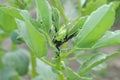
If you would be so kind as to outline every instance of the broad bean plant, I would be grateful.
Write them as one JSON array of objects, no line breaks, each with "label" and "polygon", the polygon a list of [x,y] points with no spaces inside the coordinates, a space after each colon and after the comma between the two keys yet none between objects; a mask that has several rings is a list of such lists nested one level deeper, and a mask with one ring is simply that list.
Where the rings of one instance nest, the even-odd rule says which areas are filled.
[{"label": "broad bean plant", "polygon": [[[114,57],[119,55],[120,51],[118,50],[113,53],[109,54],[106,54],[99,51],[99,49],[110,46],[120,44],[120,30],[112,31],[110,31],[110,29],[113,25],[115,20],[116,12],[117,7],[119,6],[119,2],[115,1],[116,2],[109,2],[108,4],[107,0],[86,0],[85,4],[81,4],[80,0],[78,0],[78,15],[77,19],[69,20],[64,11],[63,5],[64,1],[56,0],[36,0],[31,2],[34,2],[34,7],[36,11],[36,18],[33,18],[29,11],[32,7],[29,7],[31,0],[8,0],[8,1],[11,5],[11,7],[4,6],[0,6],[0,80],[24,80],[24,76],[27,75],[26,76],[31,79],[28,80],[92,80],[95,76],[96,75],[91,72],[96,69],[99,70],[103,69],[106,66],[105,61],[106,61]],[[3,41],[7,38],[11,38],[12,43],[11,46],[11,50],[9,51],[5,50],[2,46]],[[79,66],[76,70],[67,65],[72,61],[77,61]],[[24,44],[28,47],[26,48],[19,48],[18,45],[22,45],[20,44]],[[53,57],[48,57],[51,56]]]}]

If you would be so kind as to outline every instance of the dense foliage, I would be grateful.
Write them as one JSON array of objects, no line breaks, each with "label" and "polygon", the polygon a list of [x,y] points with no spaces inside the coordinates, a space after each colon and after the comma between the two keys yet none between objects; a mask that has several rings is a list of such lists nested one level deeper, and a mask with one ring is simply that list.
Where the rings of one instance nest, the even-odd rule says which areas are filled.
[{"label": "dense foliage", "polygon": [[[110,46],[118,44],[120,44],[120,30],[113,31],[109,31],[110,27],[111,28],[115,21],[119,21],[116,17],[117,14],[118,16],[119,10],[118,12],[119,6],[119,1],[112,1],[112,2],[105,0],[85,0],[85,2],[84,3],[79,0],[77,2],[77,7],[78,13],[76,18],[69,18],[66,12],[64,11],[62,3],[64,3],[64,1],[56,0],[34,0],[36,1],[28,0],[8,0],[9,4],[13,7],[9,7],[1,5],[0,8],[0,64],[0,80],[23,80],[23,75],[31,76],[31,80],[91,80],[94,78],[94,74],[92,74],[91,70],[99,70],[103,69],[106,65],[104,62],[109,59],[119,55],[120,51],[118,50],[115,52],[110,54],[100,53],[99,49]],[[9,51],[5,50],[2,46],[3,41],[7,38],[8,38],[10,37],[12,42],[11,47],[11,51]],[[79,67],[76,72],[68,66],[68,65],[73,59],[79,63]],[[36,18],[32,18],[31,13],[30,15],[29,10],[33,8],[34,7],[35,7],[36,11]],[[21,44],[26,44],[29,49],[20,48],[17,46]],[[51,54],[48,49],[52,50],[54,54],[51,59],[46,59],[48,58],[48,54]],[[36,4],[36,6],[33,6],[33,4]],[[88,51],[87,53],[84,51]]]}]

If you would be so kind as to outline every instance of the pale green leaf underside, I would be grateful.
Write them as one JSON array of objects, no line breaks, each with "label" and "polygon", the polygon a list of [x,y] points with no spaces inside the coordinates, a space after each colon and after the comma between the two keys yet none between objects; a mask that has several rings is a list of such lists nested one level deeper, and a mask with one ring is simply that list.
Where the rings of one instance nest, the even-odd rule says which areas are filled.
[{"label": "pale green leaf underside", "polygon": [[26,21],[24,22],[20,20],[16,19],[16,23],[17,22],[20,33],[20,34],[23,38],[26,43],[30,49],[34,50],[33,51],[36,55],[36,56],[40,58],[41,57],[45,56],[47,53],[47,48],[46,41],[44,35],[43,35],[36,30],[34,26],[30,23],[28,14],[24,11],[23,12],[22,10],[21,15],[24,19]]},{"label": "pale green leaf underside", "polygon": [[53,26],[56,28],[57,32],[60,28],[60,13],[58,9],[56,8],[52,8],[52,20]]},{"label": "pale green leaf underside", "polygon": [[83,26],[83,27],[78,34],[75,40],[76,40],[77,43],[76,44],[77,47],[80,48],[91,48],[98,40],[112,25],[114,21],[115,12],[112,8],[112,4],[108,4],[110,5],[103,5],[103,6],[99,8],[90,15],[87,19],[84,25]]},{"label": "pale green leaf underside", "polygon": [[111,58],[119,54],[119,52],[117,52],[109,55],[101,54],[97,54],[92,57],[84,62],[81,66],[79,70],[79,74],[82,75],[86,73],[90,70],[102,63]]},{"label": "pale green leaf underside", "polygon": [[58,80],[58,75],[55,73],[53,71],[51,67],[43,62],[37,59],[37,65],[36,70],[38,74],[38,78],[37,76],[36,80]]},{"label": "pale green leaf underside", "polygon": [[84,15],[88,15],[99,7],[107,3],[107,0],[88,0],[88,4],[87,2],[85,9],[83,7],[82,14]]},{"label": "pale green leaf underside", "polygon": [[70,36],[70,35],[78,33],[79,29],[81,29],[83,26],[87,18],[87,16],[85,17],[81,17],[76,23],[72,29],[68,32],[68,36]]},{"label": "pale green leaf underside", "polygon": [[42,22],[42,28],[47,32],[49,32],[51,27],[52,21],[52,13],[50,7],[50,6],[47,1],[48,0],[35,0],[37,9],[37,18],[39,22]]},{"label": "pale green leaf underside", "polygon": [[67,68],[66,67],[67,79],[68,80],[79,80],[80,78],[80,76],[78,74],[73,71],[71,70],[73,69]]},{"label": "pale green leaf underside", "polygon": [[106,34],[92,47],[94,48],[100,48],[114,45],[119,44],[120,44],[120,30],[118,30],[113,32],[111,31],[106,32]]}]

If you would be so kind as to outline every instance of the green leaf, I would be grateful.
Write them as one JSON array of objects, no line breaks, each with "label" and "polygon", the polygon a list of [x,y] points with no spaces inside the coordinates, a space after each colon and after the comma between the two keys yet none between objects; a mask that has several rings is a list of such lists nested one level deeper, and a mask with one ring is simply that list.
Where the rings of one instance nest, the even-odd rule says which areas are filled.
[{"label": "green leaf", "polygon": [[20,9],[18,9],[13,7],[7,8],[9,7],[0,7],[0,10],[1,12],[13,17],[13,18],[17,18],[23,20],[23,19],[20,14]]},{"label": "green leaf", "polygon": [[[20,10],[19,9],[13,8],[12,7],[11,8],[8,8],[8,7],[0,7],[0,29],[2,29],[1,33],[3,33],[2,35],[0,36],[0,44],[1,42],[4,38],[7,37],[13,30],[17,28],[17,26],[14,18],[19,18],[19,19],[23,20],[23,18],[21,17],[21,15],[20,15]],[[4,32],[4,33],[3,32]]]},{"label": "green leaf", "polygon": [[0,29],[0,34],[3,34],[4,32],[4,31]]},{"label": "green leaf", "polygon": [[63,41],[66,36],[66,34],[67,30],[65,25],[61,26],[61,27],[57,33],[55,39],[55,40],[59,41]]},{"label": "green leaf", "polygon": [[116,11],[116,18],[115,22],[118,23],[120,23],[120,14],[119,16],[120,10],[120,1],[118,1],[120,0],[116,1],[115,8],[117,8]]},{"label": "green leaf", "polygon": [[16,70],[19,75],[23,75],[27,74],[28,70],[29,62],[29,54],[26,50],[20,49],[17,50],[13,52],[10,52],[6,53],[3,57],[3,62],[4,66],[11,69]]},{"label": "green leaf", "polygon": [[94,75],[90,73],[87,73],[83,75],[82,74],[81,79],[84,80],[92,80],[94,77]]},{"label": "green leaf", "polygon": [[[97,52],[92,52],[94,53],[84,53],[75,55],[77,60],[80,64],[82,64],[87,61],[89,60],[96,55]],[[93,68],[92,70],[97,71],[99,71],[103,69],[104,68],[106,68],[107,64],[103,63]]]},{"label": "green leaf", "polygon": [[107,0],[89,0],[85,3],[87,4],[82,7],[84,7],[81,11],[83,16],[84,15],[88,15],[98,8],[104,4],[108,3],[107,2]]},{"label": "green leaf", "polygon": [[60,28],[60,13],[57,8],[53,8],[52,11],[52,21],[56,31],[58,31]]},{"label": "green leaf", "polygon": [[73,34],[77,34],[79,30],[79,28],[80,30],[88,17],[87,16],[85,17],[81,17],[74,26],[68,33],[68,37],[69,36]]},{"label": "green leaf", "polygon": [[19,33],[18,30],[14,30],[11,34],[11,39],[14,44],[19,44],[23,43],[23,42],[20,36],[19,37]]},{"label": "green leaf", "polygon": [[37,76],[35,80],[58,80],[58,75],[52,71],[52,68],[50,66],[39,60],[37,60],[37,65],[36,70],[38,74],[38,78]]},{"label": "green leaf", "polygon": [[20,37],[21,35],[23,39],[30,49],[32,49],[36,56],[40,58],[46,55],[47,53],[47,47],[46,40],[44,36],[44,35],[37,31],[37,29],[33,26],[29,20],[31,19],[29,19],[29,15],[26,11],[22,11],[21,14],[22,17],[24,18],[25,22],[24,22],[20,20],[16,19],[16,23],[17,22],[20,33]]},{"label": "green leaf", "polygon": [[68,80],[79,80],[80,78],[79,74],[78,74],[73,71],[71,70],[73,69],[67,68],[66,67],[67,79]]},{"label": "green leaf", "polygon": [[89,59],[95,55],[97,54],[94,53],[82,53],[84,54],[76,55],[77,59],[78,62],[82,63]]},{"label": "green leaf", "polygon": [[83,27],[78,34],[75,39],[76,45],[76,47],[81,48],[90,48],[97,42],[100,37],[101,39],[101,37],[112,25],[114,21],[115,12],[112,7],[112,4],[108,4],[110,5],[103,5],[103,6],[99,8],[90,15],[87,19],[83,26]]},{"label": "green leaf", "polygon": [[20,8],[21,9],[25,9],[27,5],[28,2],[29,4],[30,0],[7,0],[10,5],[14,7]]},{"label": "green leaf", "polygon": [[44,30],[45,31],[49,33],[50,29],[51,29],[52,19],[52,14],[50,6],[47,1],[48,0],[35,0],[37,7],[37,18],[40,23],[42,22],[42,27]]},{"label": "green leaf", "polygon": [[119,52],[117,52],[109,55],[101,54],[97,54],[92,57],[84,62],[80,67],[79,72],[80,75],[82,75],[86,73],[90,70],[102,63],[111,58],[115,56],[119,55]]},{"label": "green leaf", "polygon": [[106,34],[92,47],[95,48],[100,48],[114,45],[119,44],[120,44],[120,36],[119,38],[120,34],[120,30],[117,30],[113,32],[111,31],[106,32]]},{"label": "green leaf", "polygon": [[17,18],[23,20],[23,19],[20,14],[20,10],[15,8],[1,7],[0,8],[0,29],[2,29],[3,30],[5,34],[4,35],[8,36],[13,30],[17,28],[16,21],[15,23],[15,18]]},{"label": "green leaf", "polygon": [[18,75],[16,71],[14,69],[7,67],[3,67],[5,68],[1,70],[3,71],[0,72],[0,80],[19,80],[21,79],[18,79]]},{"label": "green leaf", "polygon": [[0,26],[4,31],[5,32],[10,32],[16,28],[16,24],[13,17],[9,15],[8,14],[3,12],[0,10]]}]

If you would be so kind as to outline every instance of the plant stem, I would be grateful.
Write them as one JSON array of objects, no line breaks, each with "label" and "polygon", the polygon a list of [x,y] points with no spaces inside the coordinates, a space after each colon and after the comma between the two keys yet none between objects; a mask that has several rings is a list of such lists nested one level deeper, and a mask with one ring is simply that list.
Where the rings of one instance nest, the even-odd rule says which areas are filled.
[{"label": "plant stem", "polygon": [[56,63],[56,69],[60,72],[58,74],[59,80],[65,80],[64,74],[62,72],[61,62],[61,58],[59,54],[59,57],[57,54],[56,60],[57,58]]},{"label": "plant stem", "polygon": [[69,61],[76,60],[77,57],[73,56],[75,57],[68,58]]},{"label": "plant stem", "polygon": [[57,55],[60,53],[56,53],[56,69],[61,70],[61,60],[60,55]]},{"label": "plant stem", "polygon": [[37,75],[36,70],[36,61],[35,57],[31,57],[32,61],[32,76],[35,77]]},{"label": "plant stem", "polygon": [[63,74],[64,73],[59,72],[59,80],[65,80],[65,78]]},{"label": "plant stem", "polygon": [[70,52],[64,53],[63,52],[62,59],[63,59],[67,57],[69,55],[73,53],[76,49],[75,46],[74,48],[69,51]]},{"label": "plant stem", "polygon": [[32,70],[32,76],[35,77],[37,75],[36,70],[36,58],[31,50],[31,58]]},{"label": "plant stem", "polygon": [[40,60],[52,67],[56,66],[55,65],[43,58],[40,58]]}]

